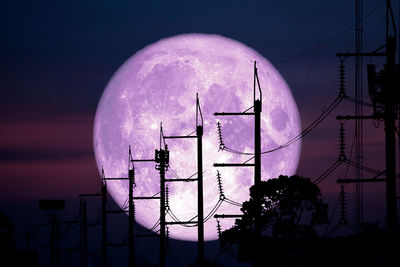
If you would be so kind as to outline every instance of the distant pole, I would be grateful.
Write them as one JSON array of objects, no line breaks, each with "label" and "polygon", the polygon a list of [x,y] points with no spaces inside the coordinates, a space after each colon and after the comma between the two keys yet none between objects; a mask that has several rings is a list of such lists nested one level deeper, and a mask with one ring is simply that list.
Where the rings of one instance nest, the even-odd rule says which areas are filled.
[{"label": "distant pole", "polygon": [[[261,121],[262,101],[262,97],[260,87],[257,70],[256,64],[256,60],[254,63],[254,108],[253,106],[255,118],[254,140],[254,144],[255,154],[254,161],[255,165],[254,170],[254,184],[256,185],[260,183],[261,181]],[[256,98],[256,89],[258,85],[259,91],[259,99]]]},{"label": "distant pole", "polygon": [[197,126],[196,130],[197,140],[197,151],[198,173],[198,253],[199,263],[202,267],[204,260],[204,221],[203,198],[203,173],[202,150],[202,145],[203,125]]},{"label": "distant pole", "polygon": [[255,100],[254,102],[255,122],[255,156],[254,160],[255,164],[254,182],[255,186],[261,182],[261,101],[259,100]]},{"label": "distant pole", "polygon": [[30,229],[30,218],[28,218],[28,228],[26,232],[26,250],[29,251],[30,251],[31,247],[30,241],[31,243],[30,231],[31,227]]},{"label": "distant pole", "polygon": [[52,214],[51,219],[51,256],[50,254],[51,260],[51,267],[55,267],[56,265],[56,258],[55,254],[56,246],[56,227],[55,216],[56,215]]},{"label": "distant pole", "polygon": [[59,226],[57,213],[56,215],[55,213],[51,215],[51,256],[50,254],[51,260],[51,266],[54,267],[58,267],[59,265]]},{"label": "distant pole", "polygon": [[[255,118],[254,137],[254,152],[255,150],[254,159],[254,185],[258,186],[261,182],[261,122],[262,100],[262,96],[260,88],[261,88],[259,83],[256,62],[255,60],[254,65],[254,88],[253,86],[254,94],[254,108],[253,106]],[[262,233],[260,222],[261,206],[261,202],[258,198],[254,200],[258,203],[257,207],[258,211],[255,220],[255,233],[257,238],[261,238],[261,231]],[[256,94],[256,89],[258,85],[259,91],[259,99],[257,99]]]},{"label": "distant pole", "polygon": [[[355,159],[358,166],[363,166],[363,118],[363,105],[361,104],[363,101],[363,52],[363,0],[355,0],[355,7],[356,12],[355,17],[356,19],[355,26],[355,94],[356,103],[355,104],[355,114],[357,118],[355,120]],[[355,209],[356,207],[355,227],[358,232],[363,221],[363,183],[355,183]],[[355,173],[357,179],[363,179],[363,170],[360,168],[356,168]]]},{"label": "distant pole", "polygon": [[[102,232],[102,259],[103,267],[107,267],[107,216],[106,212],[107,196],[107,185],[105,180],[103,179],[102,184]],[[103,174],[103,178],[104,178],[104,172]]]},{"label": "distant pole", "polygon": [[59,248],[60,240],[60,233],[59,231],[60,227],[59,227],[60,225],[58,221],[59,219],[58,215],[54,222],[55,232],[55,248],[54,246],[55,252],[55,266],[57,267],[59,266],[60,252],[60,246]]},{"label": "distant pole", "polygon": [[395,76],[395,64],[396,42],[395,38],[391,37],[387,37],[387,62],[386,67],[388,75],[387,80],[387,86],[384,91],[385,105],[384,119],[386,146],[386,170],[387,180],[386,184],[387,206],[387,227],[390,233],[398,233],[398,221],[396,191],[396,168],[395,135],[395,106],[394,102]]},{"label": "distant pole", "polygon": [[[159,152],[156,149],[156,154],[158,153],[159,164],[160,180],[160,265],[161,267],[165,267],[166,265],[166,234],[165,230],[166,226],[165,209],[165,180],[166,158],[166,150],[164,150],[160,148]],[[157,159],[157,154],[156,156],[156,161]]]},{"label": "distant pole", "polygon": [[134,179],[134,175],[130,173],[129,178],[129,187],[128,200],[129,204],[128,205],[129,209],[128,226],[128,245],[129,261],[129,265],[130,267],[134,267],[136,265],[135,262],[134,240],[133,236],[134,234],[134,208],[133,195]]},{"label": "distant pole", "polygon": [[82,201],[82,224],[83,242],[83,265],[84,267],[88,267],[88,241],[87,216],[87,208],[86,201]]},{"label": "distant pole", "polygon": [[203,172],[202,149],[203,125],[203,118],[199,101],[198,92],[196,95],[196,127],[197,149],[197,165],[198,169],[197,172],[198,178],[197,176],[198,188],[198,223],[198,262],[200,266],[204,266],[204,224],[203,191]]}]

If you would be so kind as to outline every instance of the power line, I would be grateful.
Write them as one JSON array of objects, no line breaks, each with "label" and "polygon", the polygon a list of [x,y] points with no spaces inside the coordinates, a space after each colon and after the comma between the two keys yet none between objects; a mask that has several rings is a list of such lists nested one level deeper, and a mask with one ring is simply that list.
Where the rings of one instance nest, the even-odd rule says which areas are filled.
[{"label": "power line", "polygon": [[[354,25],[348,27],[344,30],[333,37],[325,41],[311,49],[299,54],[279,61],[273,62],[274,65],[277,65],[289,62],[297,59],[311,54],[324,47],[330,43],[338,39],[348,32],[354,29]],[[375,7],[369,12],[364,16],[364,19],[368,18],[371,15],[380,7],[386,2],[382,1]]]},{"label": "power line", "polygon": [[[309,133],[321,123],[336,107],[341,101],[344,97],[339,96],[335,98],[335,99],[328,107],[327,109],[323,110],[321,114],[306,128],[299,134],[287,142],[279,146],[269,150],[261,152],[261,154],[266,154],[274,152],[281,149],[285,148],[298,141]],[[254,153],[244,152],[239,151],[228,147],[223,144],[220,143],[220,150],[225,150],[231,153],[239,154],[244,155],[254,155]],[[222,134],[222,129],[220,125],[221,124],[217,124],[218,128],[218,132]]]}]

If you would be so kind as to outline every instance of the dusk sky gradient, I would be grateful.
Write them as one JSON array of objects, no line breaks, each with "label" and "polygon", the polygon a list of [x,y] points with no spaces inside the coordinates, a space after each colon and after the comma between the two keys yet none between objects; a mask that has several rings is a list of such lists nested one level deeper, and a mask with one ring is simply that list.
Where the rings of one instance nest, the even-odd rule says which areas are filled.
[{"label": "dusk sky gradient", "polygon": [[[78,194],[99,191],[100,179],[95,161],[92,142],[93,123],[98,102],[105,87],[114,73],[129,57],[142,48],[163,38],[185,33],[206,33],[217,34],[237,40],[249,46],[271,61],[285,79],[291,89],[299,109],[303,128],[309,125],[338,95],[338,71],[339,61],[334,54],[338,52],[354,52],[354,1],[311,0],[307,1],[280,0],[268,1],[210,1],[157,0],[151,1],[11,1],[1,4],[0,13],[1,32],[0,97],[0,201],[3,208],[17,201],[50,198],[78,199]],[[303,139],[301,157],[297,173],[314,180],[338,158],[338,134],[339,124],[334,117],[353,113],[354,105],[344,101],[321,125]],[[384,44],[385,10],[384,1],[364,0],[364,15],[368,14],[364,22],[364,51],[371,51]],[[384,169],[384,138],[383,123],[376,129],[372,120],[365,124],[365,165],[380,170]],[[365,217],[384,223],[385,209],[384,205],[384,184],[369,184],[364,187],[366,208]],[[324,197],[334,205],[340,188],[335,181],[343,176],[346,168],[340,168],[320,185]],[[349,58],[346,62],[347,72],[347,93],[354,97],[354,60]],[[347,151],[350,151],[353,134],[354,121],[349,121],[345,124],[347,132]],[[369,102],[366,83],[364,93],[365,101]],[[398,15],[398,1],[394,1],[394,10]],[[374,62],[380,64],[376,59],[365,59],[365,63]],[[372,111],[366,107],[364,113],[369,115]],[[350,168],[349,177],[354,174],[354,170]],[[349,192],[354,191],[349,184]]]}]

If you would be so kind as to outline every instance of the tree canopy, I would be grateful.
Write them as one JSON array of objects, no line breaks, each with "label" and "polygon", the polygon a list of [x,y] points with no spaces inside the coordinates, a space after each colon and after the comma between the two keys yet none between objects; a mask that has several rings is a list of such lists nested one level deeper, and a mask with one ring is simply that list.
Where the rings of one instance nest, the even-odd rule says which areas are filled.
[{"label": "tree canopy", "polygon": [[[260,236],[268,236],[274,238],[308,238],[317,236],[315,226],[328,223],[327,204],[323,203],[320,190],[317,185],[311,182],[310,179],[295,175],[290,177],[281,175],[277,178],[264,181],[250,188],[250,199],[243,203],[241,210],[243,214],[242,218],[237,220],[232,228],[227,230],[222,233],[221,239],[233,243],[237,243],[240,239]],[[256,234],[258,226],[261,232]]]}]

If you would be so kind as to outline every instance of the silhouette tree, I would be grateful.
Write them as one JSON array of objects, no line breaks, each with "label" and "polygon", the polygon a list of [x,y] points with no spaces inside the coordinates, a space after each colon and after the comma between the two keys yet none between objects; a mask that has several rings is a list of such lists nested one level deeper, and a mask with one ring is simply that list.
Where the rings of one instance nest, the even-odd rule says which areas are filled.
[{"label": "silhouette tree", "polygon": [[262,182],[250,188],[250,199],[243,203],[241,210],[243,214],[242,218],[237,220],[232,228],[227,230],[222,233],[221,240],[225,245],[230,244],[237,243],[244,239],[257,239],[261,236],[266,236],[274,238],[308,238],[317,237],[315,226],[328,223],[327,205],[321,200],[321,192],[317,185],[311,182],[310,179],[295,175],[290,177],[281,175],[277,178]]}]

